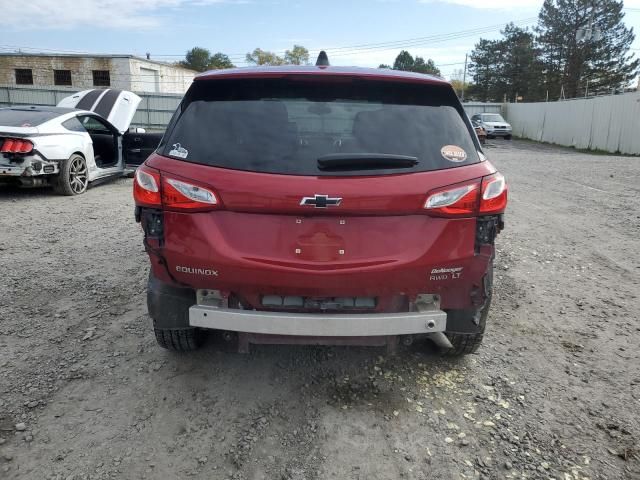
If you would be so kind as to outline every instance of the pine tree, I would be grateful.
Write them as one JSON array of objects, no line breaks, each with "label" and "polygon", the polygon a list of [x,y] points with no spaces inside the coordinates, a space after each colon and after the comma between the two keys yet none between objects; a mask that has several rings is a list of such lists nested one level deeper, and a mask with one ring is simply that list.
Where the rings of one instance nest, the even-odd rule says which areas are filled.
[{"label": "pine tree", "polygon": [[539,52],[535,45],[534,35],[528,30],[517,27],[512,23],[507,25],[502,32],[503,38],[499,40],[491,40],[481,39],[476,45],[471,55],[471,62],[469,68],[475,84],[471,94],[485,101],[501,102],[505,97],[510,101],[514,101],[517,96],[521,96],[526,101],[540,100],[542,95],[541,81],[542,73],[542,67],[539,57]]},{"label": "pine tree", "polygon": [[545,71],[546,88],[551,97],[559,98],[563,89],[567,98],[581,96],[588,85],[589,91],[596,93],[606,93],[625,88],[638,72],[639,62],[629,50],[635,36],[632,28],[627,28],[624,23],[623,2],[615,0],[545,0],[539,15],[538,25],[536,29]]}]

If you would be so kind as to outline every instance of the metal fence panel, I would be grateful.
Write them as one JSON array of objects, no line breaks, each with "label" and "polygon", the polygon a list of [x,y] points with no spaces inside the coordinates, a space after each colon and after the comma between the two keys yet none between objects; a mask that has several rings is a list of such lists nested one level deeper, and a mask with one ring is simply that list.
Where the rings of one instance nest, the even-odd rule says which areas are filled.
[{"label": "metal fence panel", "polygon": [[640,154],[640,92],[631,92],[626,94],[574,100],[542,103],[528,103],[506,104],[505,115],[514,128],[514,135],[535,140],[580,148],[628,154]]},{"label": "metal fence panel", "polygon": [[462,103],[465,111],[469,117],[479,113],[494,113],[503,114],[503,105],[499,103],[491,103],[471,102]]},{"label": "metal fence panel", "polygon": [[[163,131],[167,125],[183,96],[179,94],[169,94],[142,92],[136,92],[142,99],[131,125],[135,127],[142,127],[150,130]],[[30,87],[0,86],[0,107],[27,105],[55,106],[64,98],[76,92],[76,89],[65,87],[54,87],[48,88]]]}]

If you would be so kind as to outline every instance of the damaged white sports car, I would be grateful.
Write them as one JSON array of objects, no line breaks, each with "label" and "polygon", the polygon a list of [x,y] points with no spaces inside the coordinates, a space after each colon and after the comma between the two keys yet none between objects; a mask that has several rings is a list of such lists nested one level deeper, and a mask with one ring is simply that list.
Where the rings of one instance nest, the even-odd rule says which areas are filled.
[{"label": "damaged white sports car", "polygon": [[59,193],[66,195],[77,195],[85,192],[89,183],[122,175],[125,171],[141,164],[155,149],[162,137],[162,133],[147,133],[142,129],[128,130],[141,98],[130,92],[112,89],[101,90],[86,90],[63,99],[57,107],[37,106],[19,106],[0,109],[0,183],[16,183],[24,187],[50,185]]}]

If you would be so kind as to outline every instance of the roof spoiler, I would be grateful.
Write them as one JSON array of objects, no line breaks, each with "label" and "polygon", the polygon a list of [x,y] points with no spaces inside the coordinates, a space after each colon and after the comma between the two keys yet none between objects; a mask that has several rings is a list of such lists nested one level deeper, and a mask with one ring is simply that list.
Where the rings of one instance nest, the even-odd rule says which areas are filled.
[{"label": "roof spoiler", "polygon": [[316,63],[316,66],[330,66],[330,65],[327,53],[323,50],[319,53]]}]

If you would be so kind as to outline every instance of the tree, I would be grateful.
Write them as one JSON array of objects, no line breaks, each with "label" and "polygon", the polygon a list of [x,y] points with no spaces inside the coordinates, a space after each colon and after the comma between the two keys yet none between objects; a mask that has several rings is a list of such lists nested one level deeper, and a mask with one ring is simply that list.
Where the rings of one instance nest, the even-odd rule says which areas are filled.
[{"label": "tree", "polygon": [[465,80],[464,70],[459,69],[455,70],[451,76],[450,82],[456,93],[459,97],[462,97],[462,93],[463,87],[465,94],[465,99],[467,100],[472,99],[468,92],[474,88],[473,84]]},{"label": "tree", "polygon": [[246,54],[246,62],[251,64],[260,65],[268,65],[272,66],[279,65],[283,65],[285,62],[285,60],[274,53],[273,52],[265,51],[259,48],[255,48],[253,52]]},{"label": "tree", "polygon": [[433,60],[428,58],[426,62],[422,57],[415,57],[414,65],[411,71],[419,73],[435,75],[440,76],[441,74],[440,70],[436,66]]},{"label": "tree", "polygon": [[209,50],[205,48],[198,47],[194,47],[186,53],[184,61],[179,62],[181,66],[200,72],[207,70],[210,61],[211,55]]},{"label": "tree", "polygon": [[292,50],[285,50],[284,61],[286,64],[297,65],[309,65],[309,51],[305,47],[298,45],[294,45]]},{"label": "tree", "polygon": [[476,86],[474,92],[479,99],[484,102],[493,101],[501,101],[500,95],[499,80],[502,68],[502,58],[499,51],[502,47],[502,43],[498,40],[489,40],[481,38],[470,55],[469,72]]},{"label": "tree", "polygon": [[380,64],[378,68],[381,69],[391,69],[393,68],[389,65],[385,64]]},{"label": "tree", "polygon": [[393,69],[396,70],[411,71],[415,61],[411,54],[407,50],[402,50],[398,55],[395,60],[393,65]]},{"label": "tree", "polygon": [[210,57],[208,68],[211,69],[220,69],[235,68],[235,65],[231,61],[227,55],[219,52]]},{"label": "tree", "polygon": [[539,15],[536,31],[538,35],[537,39],[542,51],[541,57],[546,71],[546,82],[549,93],[555,97],[559,97],[562,89],[566,97],[574,97],[582,95],[588,84],[590,92],[601,93],[623,88],[638,74],[639,61],[629,51],[635,37],[632,28],[627,28],[624,24],[623,2],[615,0],[545,0]]},{"label": "tree", "polygon": [[477,96],[483,101],[501,102],[505,97],[509,100],[514,100],[516,96],[521,96],[528,100],[540,100],[544,89],[541,85],[543,82],[542,65],[539,59],[539,50],[535,44],[535,37],[530,31],[517,27],[510,22],[502,32],[503,38],[498,40],[491,40],[481,39],[476,45],[470,56],[469,72],[476,85],[472,90],[473,94]]},{"label": "tree", "polygon": [[216,53],[213,56],[208,49],[200,47],[194,47],[186,53],[184,61],[179,62],[180,66],[201,72],[210,69],[215,69],[234,68],[235,66],[231,61],[228,56],[220,52]]},{"label": "tree", "polygon": [[499,83],[503,96],[506,95],[511,102],[517,97],[522,97],[526,100],[541,100],[544,94],[543,79],[543,68],[540,59],[540,52],[535,42],[534,34],[527,29],[520,28],[510,22],[501,33],[505,36],[501,44],[502,60],[502,77]]},{"label": "tree", "polygon": [[413,57],[407,50],[402,50],[395,59],[393,67],[394,70],[401,70],[427,74],[440,75],[440,71],[436,66],[433,60],[429,59],[426,61],[421,57]]},{"label": "tree", "polygon": [[246,62],[251,64],[258,65],[276,66],[279,65],[309,65],[309,52],[305,47],[295,44],[291,50],[286,50],[284,56],[282,57],[273,52],[263,50],[259,48],[254,49],[252,52],[246,54]]}]

